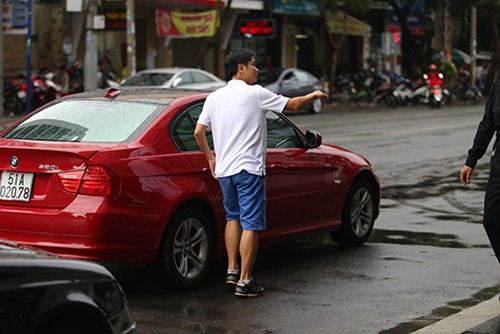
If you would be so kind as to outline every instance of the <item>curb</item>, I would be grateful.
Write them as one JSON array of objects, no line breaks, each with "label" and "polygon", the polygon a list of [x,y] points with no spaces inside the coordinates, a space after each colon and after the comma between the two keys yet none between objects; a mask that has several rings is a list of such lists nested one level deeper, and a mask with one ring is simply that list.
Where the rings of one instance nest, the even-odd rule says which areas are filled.
[{"label": "curb", "polygon": [[[499,294],[490,299],[445,318],[439,321],[414,332],[411,334],[458,334],[466,332],[471,333],[470,330],[500,315],[500,307]],[[481,333],[489,333],[485,332],[481,331]],[[490,332],[493,334],[497,332]]]}]

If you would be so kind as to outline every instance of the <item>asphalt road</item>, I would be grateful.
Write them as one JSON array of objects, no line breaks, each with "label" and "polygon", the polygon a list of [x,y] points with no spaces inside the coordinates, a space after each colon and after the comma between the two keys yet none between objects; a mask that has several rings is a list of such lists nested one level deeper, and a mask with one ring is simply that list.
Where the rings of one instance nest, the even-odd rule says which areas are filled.
[{"label": "asphalt road", "polygon": [[124,287],[140,333],[339,333],[346,334],[395,333],[399,334],[410,333],[491,298],[500,291],[499,268],[480,223],[483,189],[487,177],[486,158],[478,166],[473,184],[467,188],[459,185],[458,176],[482,112],[482,106],[459,106],[440,110],[418,107],[391,109],[370,108],[365,110],[338,108],[316,115],[291,115],[292,119],[304,129],[315,129],[323,134],[324,142],[336,144],[365,155],[373,164],[380,177],[382,185],[382,212],[371,240],[362,247],[350,249],[339,248],[325,235],[273,247],[260,252],[254,274],[269,292],[263,297],[249,300],[236,298],[223,284],[225,264],[223,259],[217,263],[206,285],[194,291],[185,292],[171,291],[161,286],[144,267],[118,266],[110,267]]}]

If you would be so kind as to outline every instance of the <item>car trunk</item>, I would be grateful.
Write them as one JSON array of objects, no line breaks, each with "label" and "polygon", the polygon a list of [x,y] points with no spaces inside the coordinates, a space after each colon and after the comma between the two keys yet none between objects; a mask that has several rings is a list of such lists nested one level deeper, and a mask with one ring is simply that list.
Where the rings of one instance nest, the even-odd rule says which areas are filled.
[{"label": "car trunk", "polygon": [[[73,143],[53,143],[16,141],[16,145],[5,146],[0,139],[0,170],[2,174],[0,186],[0,205],[6,206],[52,208],[65,208],[77,195],[77,191],[71,192],[63,188],[61,181],[61,175],[68,172],[85,171],[90,158],[98,151],[94,147],[83,150],[81,146]],[[68,178],[75,178],[71,174]]]}]

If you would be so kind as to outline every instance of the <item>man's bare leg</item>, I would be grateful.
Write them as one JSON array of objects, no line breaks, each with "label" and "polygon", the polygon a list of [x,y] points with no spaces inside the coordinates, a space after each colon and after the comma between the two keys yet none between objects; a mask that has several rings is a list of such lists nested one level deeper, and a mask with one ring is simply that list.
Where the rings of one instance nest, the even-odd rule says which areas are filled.
[{"label": "man's bare leg", "polygon": [[252,277],[252,273],[258,250],[258,231],[249,231],[247,230],[242,232],[240,244],[241,265],[240,278],[242,280],[248,280]]},{"label": "man's bare leg", "polygon": [[226,248],[228,259],[228,269],[239,269],[238,262],[238,254],[240,245],[240,241],[242,233],[241,226],[239,222],[235,220],[230,220],[226,222],[225,233],[225,240]]}]

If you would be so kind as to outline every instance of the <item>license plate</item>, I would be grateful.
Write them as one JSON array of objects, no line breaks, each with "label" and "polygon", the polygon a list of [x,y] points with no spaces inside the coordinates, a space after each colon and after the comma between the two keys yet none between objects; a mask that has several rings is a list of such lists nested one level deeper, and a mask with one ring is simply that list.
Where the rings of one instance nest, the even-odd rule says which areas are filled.
[{"label": "license plate", "polygon": [[27,202],[30,200],[32,188],[34,173],[3,172],[0,179],[0,199],[3,200],[20,201]]},{"label": "license plate", "polygon": [[26,97],[26,92],[24,91],[18,91],[17,93],[18,97],[22,99]]}]

